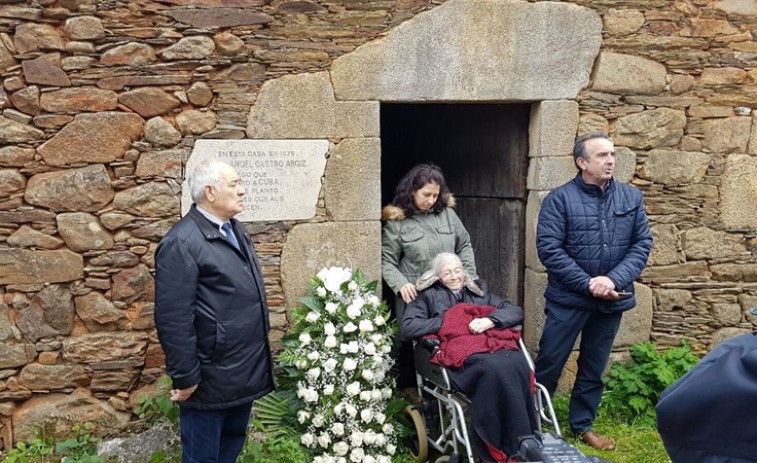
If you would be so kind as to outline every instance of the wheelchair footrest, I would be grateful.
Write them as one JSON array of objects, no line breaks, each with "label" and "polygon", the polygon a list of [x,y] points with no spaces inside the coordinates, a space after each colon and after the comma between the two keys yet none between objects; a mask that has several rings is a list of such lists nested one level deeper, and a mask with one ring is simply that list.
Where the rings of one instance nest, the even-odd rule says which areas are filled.
[{"label": "wheelchair footrest", "polygon": [[525,436],[520,439],[518,456],[523,463],[598,463],[606,460],[590,458],[584,455],[577,449],[564,440],[561,436],[557,436],[551,433],[542,434],[537,433],[531,436]]}]

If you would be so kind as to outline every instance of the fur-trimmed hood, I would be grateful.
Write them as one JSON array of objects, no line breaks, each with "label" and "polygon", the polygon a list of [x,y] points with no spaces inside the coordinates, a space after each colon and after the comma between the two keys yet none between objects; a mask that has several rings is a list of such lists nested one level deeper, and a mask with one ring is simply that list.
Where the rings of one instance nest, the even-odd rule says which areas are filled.
[{"label": "fur-trimmed hood", "polygon": [[[400,221],[405,219],[406,217],[403,209],[393,204],[389,204],[382,209],[382,221]],[[447,201],[447,207],[453,208],[456,207],[456,200],[454,195],[450,194]]]},{"label": "fur-trimmed hood", "polygon": [[[431,272],[427,272],[418,279],[415,285],[418,291],[422,291],[430,287],[438,281],[442,284],[439,277]],[[467,273],[464,278],[463,286],[479,297],[483,297],[485,293],[481,288]]]}]

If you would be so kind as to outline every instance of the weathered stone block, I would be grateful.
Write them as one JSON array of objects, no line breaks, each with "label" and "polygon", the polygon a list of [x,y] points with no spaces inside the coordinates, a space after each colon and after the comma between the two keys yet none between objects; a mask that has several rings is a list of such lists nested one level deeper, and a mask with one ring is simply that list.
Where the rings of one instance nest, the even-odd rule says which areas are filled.
[{"label": "weathered stone block", "polygon": [[154,300],[155,285],[154,280],[148,269],[145,265],[140,264],[135,267],[123,270],[113,276],[113,280],[112,299],[124,301],[128,304],[138,300],[145,301],[150,301]]},{"label": "weathered stone block", "polygon": [[155,117],[150,119],[145,123],[144,130],[144,139],[154,146],[161,147],[172,147],[178,144],[181,140],[181,133],[170,123],[161,117]]},{"label": "weathered stone block", "polygon": [[[587,85],[593,62],[601,42],[601,21],[594,11],[567,3],[549,2],[495,2],[483,0],[449,1],[426,13],[422,13],[392,29],[386,36],[362,46],[352,53],[337,58],[332,66],[331,72],[337,99],[344,100],[419,101],[463,101],[467,100],[534,101],[549,99],[572,99]],[[539,34],[533,32],[535,24],[539,25]]]},{"label": "weathered stone block", "polygon": [[57,134],[37,149],[47,164],[59,166],[81,162],[98,163],[111,162],[122,157],[127,150],[131,147],[131,143],[142,136],[144,120],[136,114],[119,112],[102,112],[91,114],[77,114],[73,121],[66,126]]},{"label": "weathered stone block", "polygon": [[33,345],[19,344],[14,344],[3,342],[0,345],[0,368],[13,368],[25,365],[35,357],[29,355],[30,352],[34,352]]},{"label": "weathered stone block", "polygon": [[757,282],[757,264],[740,264],[726,263],[724,264],[714,264],[710,266],[713,279],[717,281],[727,281],[744,283],[747,282]]},{"label": "weathered stone block", "polygon": [[698,152],[690,152],[655,149],[650,151],[640,171],[640,177],[658,183],[669,185],[678,185],[696,183],[702,181],[711,162],[710,154]]},{"label": "weathered stone block", "polygon": [[116,308],[113,303],[97,292],[92,292],[85,295],[81,296],[75,298],[76,312],[90,332],[105,331],[117,331],[126,329],[128,325],[129,321],[125,311]]},{"label": "weathered stone block", "polygon": [[111,392],[128,390],[136,381],[139,377],[139,370],[133,369],[125,369],[121,370],[96,370],[93,375],[90,389],[94,391],[100,391]]},{"label": "weathered stone block", "polygon": [[619,330],[613,345],[614,349],[621,348],[625,348],[637,343],[649,340],[652,326],[652,319],[654,300],[652,289],[645,285],[638,283],[634,283],[634,288],[636,300],[636,305],[634,309],[624,312]]},{"label": "weathered stone block", "polygon": [[741,306],[739,304],[719,303],[712,304],[712,315],[717,321],[724,325],[734,325],[740,323],[742,318]]},{"label": "weathered stone block", "polygon": [[720,221],[727,227],[738,228],[757,228],[757,216],[754,212],[754,204],[757,204],[757,158],[747,155],[733,154],[728,156],[726,163],[726,167],[721,179]]},{"label": "weathered stone block", "polygon": [[64,31],[70,40],[95,40],[105,37],[105,32],[102,23],[99,18],[92,16],[78,16],[67,19],[64,25]]},{"label": "weathered stone block", "polygon": [[306,296],[308,280],[325,266],[337,265],[354,269],[361,269],[368,281],[380,279],[381,273],[380,269],[381,255],[381,223],[377,220],[368,222],[334,222],[298,224],[291,229],[281,255],[281,278],[286,308],[297,305],[300,297]]},{"label": "weathered stone block", "polygon": [[42,93],[40,97],[40,107],[48,112],[64,112],[87,111],[97,112],[102,111],[108,111],[116,109],[118,102],[118,98],[115,92],[108,90],[104,90],[92,87],[77,87]]},{"label": "weathered stone block", "polygon": [[83,364],[120,360],[143,359],[147,343],[147,335],[143,333],[131,332],[102,332],[72,337],[64,339],[62,349],[64,361]]},{"label": "weathered stone block", "polygon": [[682,235],[682,246],[688,260],[714,259],[736,256],[747,253],[743,236],[720,231],[713,230],[707,227],[696,227],[685,231]]},{"label": "weathered stone block", "polygon": [[639,30],[644,25],[645,19],[644,14],[640,11],[636,9],[620,9],[610,8],[603,16],[604,27],[610,35],[617,36],[623,36],[631,34]]},{"label": "weathered stone block", "polygon": [[530,158],[527,181],[527,188],[530,190],[551,190],[573,179],[577,173],[577,169],[574,163],[573,156],[555,156],[534,158]]},{"label": "weathered stone block", "polygon": [[104,52],[99,59],[101,63],[107,65],[134,65],[136,66],[149,64],[157,60],[157,57],[154,48],[147,44],[131,42],[127,44],[115,47]]},{"label": "weathered stone block", "polygon": [[22,370],[19,377],[19,381],[21,385],[31,390],[49,390],[62,389],[72,387],[83,387],[89,385],[90,379],[82,365],[44,365],[37,363],[33,363],[25,366]]},{"label": "weathered stone block", "polygon": [[684,111],[667,108],[658,108],[618,118],[611,126],[611,134],[615,144],[632,148],[645,149],[676,145],[683,135],[686,124],[686,117]]},{"label": "weathered stone block", "polygon": [[549,191],[530,191],[526,207],[526,220],[525,243],[526,241],[525,257],[526,267],[536,272],[544,272],[545,268],[539,259],[536,247],[536,233],[538,222],[538,218],[542,203]]},{"label": "weathered stone block", "polygon": [[602,92],[626,94],[654,95],[662,92],[665,86],[667,70],[664,65],[649,59],[638,56],[615,53],[605,51],[600,54],[592,86],[593,90]]},{"label": "weathered stone block", "polygon": [[747,117],[732,117],[721,119],[710,119],[703,121],[703,128],[704,132],[703,147],[713,152],[732,153],[746,153],[751,131],[751,118]]},{"label": "weathered stone block", "polygon": [[215,42],[209,37],[199,35],[195,36],[185,37],[181,39],[175,44],[162,50],[158,54],[162,56],[164,60],[198,60],[203,59],[211,55],[215,49]]},{"label": "weathered stone block", "polygon": [[96,216],[85,212],[74,212],[72,213],[61,213],[56,217],[58,228],[58,232],[72,251],[85,251],[101,249],[111,249],[114,245],[114,241],[112,235],[102,227]]},{"label": "weathered stone block", "polygon": [[331,138],[335,137],[354,138],[371,138],[379,136],[379,106],[377,102],[336,102],[328,73],[327,72],[286,76],[265,82],[256,101],[249,114],[246,133],[249,138],[266,139],[289,138]]},{"label": "weathered stone block", "polygon": [[83,257],[68,250],[42,251],[34,251],[15,249],[0,249],[0,284],[27,284],[65,282],[83,278]]},{"label": "weathered stone block", "polygon": [[26,177],[16,169],[0,169],[0,197],[5,197],[17,192],[24,190],[26,183]]},{"label": "weathered stone block", "polygon": [[203,134],[212,130],[216,127],[218,121],[218,117],[216,113],[212,111],[202,111],[191,109],[183,111],[178,115],[176,117],[176,123],[182,134],[191,134],[198,135]]},{"label": "weathered stone block", "polygon": [[138,88],[118,95],[118,102],[131,109],[141,116],[147,118],[167,113],[180,106],[180,101],[170,94],[158,88],[145,87],[147,88]]},{"label": "weathered stone block", "polygon": [[648,263],[649,266],[657,266],[677,264],[685,261],[685,256],[683,252],[678,230],[677,226],[670,224],[656,224],[651,227],[651,231],[653,239],[653,246]]},{"label": "weathered stone block", "polygon": [[368,139],[344,139],[332,149],[326,167],[324,186],[324,200],[327,211],[335,221],[376,220],[380,219],[381,199],[380,171],[381,165],[381,140],[377,138]]},{"label": "weathered stone block", "polygon": [[29,309],[33,310],[38,309],[43,315],[43,322],[51,327],[61,334],[66,335],[71,334],[74,324],[74,306],[72,293],[65,285],[47,285],[32,298]]},{"label": "weathered stone block", "polygon": [[135,174],[139,177],[166,177],[178,180],[182,178],[182,159],[187,156],[183,150],[164,150],[160,151],[150,151],[141,154],[136,169]]},{"label": "weathered stone block", "polygon": [[30,22],[23,22],[16,27],[13,37],[13,42],[16,53],[20,54],[24,54],[31,51],[42,50],[64,50],[64,44],[62,35],[58,29],[49,24],[37,24]]},{"label": "weathered stone block", "polygon": [[579,115],[577,102],[564,100],[558,101],[547,100],[532,105],[529,129],[529,157],[552,156],[563,156],[571,154],[576,136]]},{"label": "weathered stone block", "polygon": [[682,289],[665,289],[661,288],[654,291],[657,299],[656,310],[662,312],[670,312],[676,310],[686,310],[694,295],[690,291]]},{"label": "weathered stone block", "polygon": [[44,132],[41,131],[32,126],[18,122],[3,116],[0,116],[0,143],[6,144],[27,143],[38,141],[44,138]]},{"label": "weathered stone block", "polygon": [[180,208],[179,196],[174,191],[171,186],[166,183],[156,182],[150,182],[116,193],[113,201],[113,205],[116,209],[139,216],[148,217],[165,217],[179,214]]},{"label": "weathered stone block", "polygon": [[538,351],[538,345],[544,325],[546,317],[544,312],[545,306],[544,292],[547,286],[547,274],[536,272],[526,267],[524,279],[524,307],[523,338],[525,343],[529,350],[534,351]]},{"label": "weathered stone block", "polygon": [[24,197],[29,204],[49,208],[55,211],[97,211],[110,202],[114,195],[110,179],[104,165],[93,165],[82,168],[58,171],[34,175],[28,182]]}]

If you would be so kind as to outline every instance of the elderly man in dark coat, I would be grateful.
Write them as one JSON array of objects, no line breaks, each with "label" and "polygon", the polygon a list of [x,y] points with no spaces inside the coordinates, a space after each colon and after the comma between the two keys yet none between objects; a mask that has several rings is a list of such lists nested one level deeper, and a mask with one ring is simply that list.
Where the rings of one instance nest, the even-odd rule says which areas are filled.
[{"label": "elderly man in dark coat", "polygon": [[155,318],[158,335],[166,357],[166,370],[173,382],[172,399],[179,403],[183,463],[234,463],[244,444],[253,400],[274,390],[271,353],[268,341],[269,317],[261,270],[248,233],[233,216],[243,210],[244,189],[237,174],[231,166],[219,161],[207,161],[199,164],[188,176],[190,192],[194,203],[189,212],[164,237],[156,250],[156,295]]}]

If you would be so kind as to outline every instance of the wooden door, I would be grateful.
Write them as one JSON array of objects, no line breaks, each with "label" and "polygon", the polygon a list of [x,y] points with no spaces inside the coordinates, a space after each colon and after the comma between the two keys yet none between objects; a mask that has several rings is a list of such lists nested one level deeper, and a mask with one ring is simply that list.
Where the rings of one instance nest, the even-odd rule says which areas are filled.
[{"label": "wooden door", "polygon": [[382,169],[382,204],[392,202],[397,181],[416,163],[433,162],[443,169],[450,188],[457,199],[457,212],[471,235],[479,275],[488,282],[492,291],[522,305],[523,296],[523,276],[525,264],[525,210],[527,194],[526,185],[528,158],[528,129],[530,105],[480,104],[381,104]]}]

